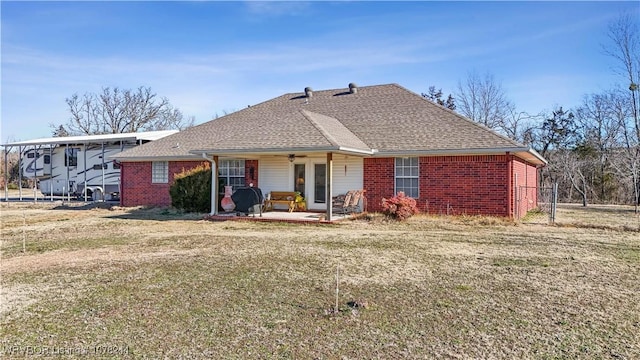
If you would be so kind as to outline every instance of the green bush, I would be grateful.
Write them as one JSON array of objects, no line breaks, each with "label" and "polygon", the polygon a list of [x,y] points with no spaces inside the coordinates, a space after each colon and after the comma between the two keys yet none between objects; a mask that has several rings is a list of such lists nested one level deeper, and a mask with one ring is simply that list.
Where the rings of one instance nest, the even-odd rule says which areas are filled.
[{"label": "green bush", "polygon": [[174,176],[174,182],[170,188],[170,194],[172,201],[172,206],[178,209],[189,212],[210,212],[211,208],[211,169],[208,163],[203,164],[189,170],[184,170]]}]

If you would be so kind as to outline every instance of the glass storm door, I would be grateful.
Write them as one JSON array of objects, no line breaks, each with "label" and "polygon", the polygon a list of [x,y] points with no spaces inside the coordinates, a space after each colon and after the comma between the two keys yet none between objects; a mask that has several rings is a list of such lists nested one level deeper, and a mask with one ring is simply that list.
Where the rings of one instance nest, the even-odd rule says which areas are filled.
[{"label": "glass storm door", "polygon": [[326,164],[314,164],[314,192],[315,198],[314,203],[326,203]]},{"label": "glass storm door", "polygon": [[305,184],[305,164],[295,164],[294,167],[294,187],[295,191],[300,193],[302,197],[306,197]]}]

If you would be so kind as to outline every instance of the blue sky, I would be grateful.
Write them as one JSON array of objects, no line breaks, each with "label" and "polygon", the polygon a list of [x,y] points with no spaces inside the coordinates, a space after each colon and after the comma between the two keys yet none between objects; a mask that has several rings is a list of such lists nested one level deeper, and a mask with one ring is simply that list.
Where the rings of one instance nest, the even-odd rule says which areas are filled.
[{"label": "blue sky", "polygon": [[397,83],[417,93],[426,92],[431,84],[451,94],[470,71],[489,72],[501,83],[508,97],[520,111],[535,113],[560,105],[570,108],[578,105],[585,94],[602,91],[621,81],[612,70],[613,61],[602,53],[608,23],[624,11],[640,15],[640,2],[229,2],[21,2],[1,1],[1,142],[47,137],[51,135],[50,123],[65,124],[69,117],[65,99],[75,93],[100,92],[102,87],[136,88],[146,86],[201,123],[223,114],[291,92],[301,92],[307,85],[316,90],[342,88],[352,81],[361,86],[389,83]]}]

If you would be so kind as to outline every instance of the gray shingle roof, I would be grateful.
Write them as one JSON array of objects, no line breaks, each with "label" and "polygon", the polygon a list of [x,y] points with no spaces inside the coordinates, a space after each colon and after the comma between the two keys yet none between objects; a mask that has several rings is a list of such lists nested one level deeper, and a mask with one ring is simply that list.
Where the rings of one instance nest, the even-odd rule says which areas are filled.
[{"label": "gray shingle roof", "polygon": [[116,157],[122,160],[129,160],[157,158],[193,158],[198,156],[189,151],[206,150],[212,153],[251,153],[270,152],[321,151],[336,150],[346,148],[369,153],[375,150],[379,154],[434,152],[455,150],[461,153],[468,151],[477,153],[483,149],[512,149],[522,151],[524,146],[434,103],[396,84],[359,87],[353,94],[347,88],[317,91],[308,99],[303,92],[285,94],[275,98],[185,130],[178,133],[120,153]]}]

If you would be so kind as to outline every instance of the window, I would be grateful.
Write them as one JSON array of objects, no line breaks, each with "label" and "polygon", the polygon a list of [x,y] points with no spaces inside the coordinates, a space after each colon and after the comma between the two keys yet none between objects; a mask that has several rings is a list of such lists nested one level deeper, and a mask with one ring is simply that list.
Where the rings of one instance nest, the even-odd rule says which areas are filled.
[{"label": "window", "polygon": [[104,164],[94,164],[93,166],[93,170],[101,170],[102,168],[107,169],[107,165],[106,163]]},{"label": "window", "polygon": [[419,171],[418,160],[417,156],[412,158],[395,158],[395,192],[403,191],[405,195],[417,199],[419,196],[418,185]]},{"label": "window", "polygon": [[66,148],[65,151],[65,166],[69,167],[73,167],[77,166],[78,160],[78,156],[79,148]]},{"label": "window", "polygon": [[112,166],[114,170],[117,170],[121,168],[121,166],[119,162],[113,161]]},{"label": "window", "polygon": [[51,159],[50,155],[44,155],[44,164],[48,164],[47,165],[51,163]]},{"label": "window", "polygon": [[153,161],[152,164],[152,183],[168,183],[168,161]]},{"label": "window", "polygon": [[218,170],[219,178],[223,181],[225,185],[232,185],[234,190],[240,187],[245,187],[245,160],[219,160],[219,166]]}]

